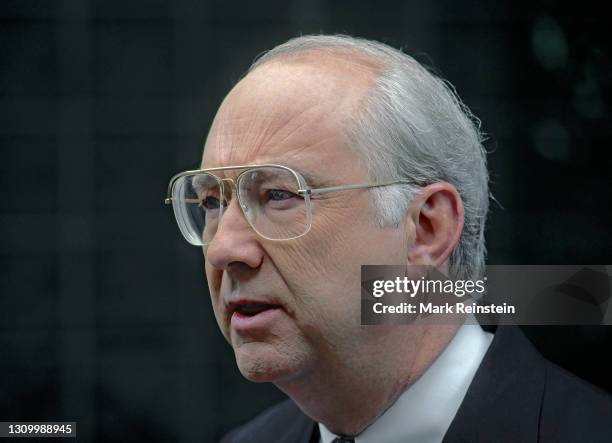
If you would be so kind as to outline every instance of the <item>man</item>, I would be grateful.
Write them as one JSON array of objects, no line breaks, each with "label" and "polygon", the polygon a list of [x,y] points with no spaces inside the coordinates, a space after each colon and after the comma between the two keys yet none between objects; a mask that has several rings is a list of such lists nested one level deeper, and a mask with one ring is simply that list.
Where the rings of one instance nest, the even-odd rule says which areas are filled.
[{"label": "man", "polygon": [[249,381],[273,383],[291,398],[226,436],[224,442],[436,442],[611,441],[612,408],[608,398],[542,359],[517,329],[500,327],[494,337],[476,325],[360,325],[360,265],[387,264],[430,265],[457,278],[476,278],[484,272],[484,225],[489,204],[485,156],[477,123],[448,86],[406,55],[380,43],[343,36],[304,36],[288,42],[263,55],[226,97],[215,118],[205,144],[201,170],[182,173],[172,179],[169,193],[179,225],[188,242],[202,247],[213,309],[220,329],[233,348],[239,370]]}]

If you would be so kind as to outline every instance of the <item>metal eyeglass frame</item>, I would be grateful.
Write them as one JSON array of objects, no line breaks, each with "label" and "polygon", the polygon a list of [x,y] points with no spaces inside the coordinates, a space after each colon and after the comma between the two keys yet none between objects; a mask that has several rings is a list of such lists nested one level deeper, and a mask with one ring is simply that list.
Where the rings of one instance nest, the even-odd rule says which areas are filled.
[{"label": "metal eyeglass frame", "polygon": [[[246,220],[256,234],[263,238],[273,241],[284,241],[296,239],[305,235],[310,231],[312,211],[310,205],[310,196],[348,190],[376,188],[399,184],[408,184],[420,186],[417,182],[407,179],[403,179],[380,183],[366,183],[317,188],[312,188],[308,186],[301,174],[286,166],[275,164],[259,164],[255,165],[246,165],[219,167],[185,171],[177,174],[172,177],[169,183],[167,191],[167,196],[163,202],[167,205],[173,205],[173,199],[172,194],[174,185],[179,178],[207,173],[217,178],[221,188],[221,195],[226,195],[224,187],[225,182],[230,182],[236,193],[241,211]],[[269,238],[261,234],[253,225],[245,213],[245,206],[241,199],[238,184],[243,175],[255,169],[269,167],[280,168],[289,172],[294,176],[300,187],[296,192],[300,196],[304,197],[307,209],[307,227],[304,233],[290,238],[277,239]],[[217,171],[235,170],[236,169],[246,169],[234,179],[218,177],[209,173]],[[189,243],[196,245],[189,240],[181,227],[181,231]],[[194,199],[194,201],[188,203],[199,203],[201,200]],[[180,228],[181,224],[175,211],[175,213]]]}]

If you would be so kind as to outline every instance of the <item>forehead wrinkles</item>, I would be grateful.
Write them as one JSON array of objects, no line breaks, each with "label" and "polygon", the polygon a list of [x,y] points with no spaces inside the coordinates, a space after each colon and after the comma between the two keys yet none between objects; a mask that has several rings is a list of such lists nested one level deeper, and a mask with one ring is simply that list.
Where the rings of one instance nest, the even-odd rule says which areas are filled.
[{"label": "forehead wrinkles", "polygon": [[259,155],[275,157],[285,153],[298,154],[295,150],[302,150],[317,144],[324,143],[326,139],[343,137],[342,123],[359,101],[367,86],[358,81],[347,80],[346,73],[340,78],[339,72],[310,65],[275,63],[257,68],[232,90],[220,108],[207,139],[205,157],[210,163],[206,167],[247,163]]},{"label": "forehead wrinkles", "polygon": [[326,111],[333,107],[313,100],[301,100],[291,106],[273,103],[269,106],[257,107],[240,106],[241,109],[232,110],[221,116],[209,141],[206,148],[214,151],[217,162],[226,165],[243,163],[248,159],[256,158],[259,154],[273,154],[284,148],[297,148],[319,142],[338,133],[339,126],[334,123]]}]

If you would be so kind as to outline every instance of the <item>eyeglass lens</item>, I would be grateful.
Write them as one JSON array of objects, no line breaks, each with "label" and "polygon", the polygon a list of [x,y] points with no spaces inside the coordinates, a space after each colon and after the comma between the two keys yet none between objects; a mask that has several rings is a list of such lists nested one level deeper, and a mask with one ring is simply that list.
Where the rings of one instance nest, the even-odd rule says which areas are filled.
[{"label": "eyeglass lens", "polygon": [[[261,167],[248,170],[240,175],[237,182],[237,190],[242,210],[251,227],[262,237],[273,240],[280,240],[296,238],[307,232],[310,224],[309,201],[308,197],[298,195],[297,191],[301,188],[301,184],[291,171],[277,167]],[[173,188],[173,204],[177,220],[185,238],[194,245],[206,245],[212,242],[218,229],[221,217],[231,203],[231,180],[223,180],[210,173],[201,173],[195,175],[183,176],[176,181]]]}]

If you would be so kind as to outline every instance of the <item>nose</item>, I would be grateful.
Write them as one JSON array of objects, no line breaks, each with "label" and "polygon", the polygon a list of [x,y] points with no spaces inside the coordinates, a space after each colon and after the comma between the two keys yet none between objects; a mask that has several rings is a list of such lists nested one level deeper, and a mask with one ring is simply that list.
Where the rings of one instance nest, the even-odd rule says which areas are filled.
[{"label": "nose", "polygon": [[228,205],[224,210],[216,232],[212,240],[205,250],[205,260],[214,268],[228,271],[232,268],[257,268],[261,265],[264,255],[264,251],[259,242],[259,239],[245,218],[242,212],[237,198],[231,198]]}]

